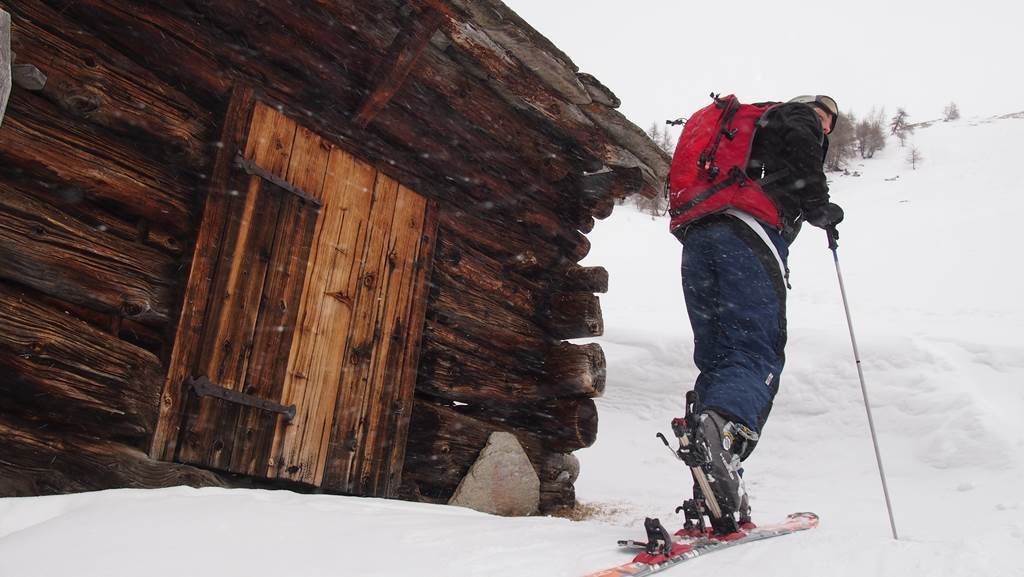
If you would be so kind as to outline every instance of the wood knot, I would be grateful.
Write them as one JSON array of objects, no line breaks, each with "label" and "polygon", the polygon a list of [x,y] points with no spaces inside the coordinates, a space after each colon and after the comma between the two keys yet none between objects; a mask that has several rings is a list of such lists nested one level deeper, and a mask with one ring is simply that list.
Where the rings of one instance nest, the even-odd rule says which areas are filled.
[{"label": "wood knot", "polygon": [[363,275],[361,281],[364,286],[369,289],[374,289],[376,282],[376,277],[375,273],[370,272]]},{"label": "wood knot", "polygon": [[359,345],[352,348],[350,354],[350,364],[355,365],[359,365],[367,363],[370,359],[372,355],[372,348],[370,344],[366,343]]},{"label": "wood knot", "polygon": [[123,316],[128,317],[136,317],[142,314],[149,309],[148,304],[144,303],[130,302],[127,301],[122,304],[121,309]]},{"label": "wood knot", "polygon": [[72,113],[83,117],[87,117],[101,108],[102,100],[100,95],[87,92],[70,95],[64,99],[66,105]]}]

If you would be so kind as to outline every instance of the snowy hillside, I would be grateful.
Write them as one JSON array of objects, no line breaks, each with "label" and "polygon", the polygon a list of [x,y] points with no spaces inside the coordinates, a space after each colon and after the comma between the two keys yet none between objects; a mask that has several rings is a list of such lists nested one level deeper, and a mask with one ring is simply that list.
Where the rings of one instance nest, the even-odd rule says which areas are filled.
[{"label": "snowy hillside", "polygon": [[[1024,468],[1024,308],[1018,303],[1024,288],[1015,232],[1024,201],[1022,186],[1012,176],[1024,131],[1024,118],[992,121],[966,120],[919,129],[913,139],[925,161],[913,171],[896,144],[855,167],[861,176],[835,176],[832,195],[846,210],[839,250],[901,538],[891,539],[832,258],[821,230],[806,228],[792,250],[788,361],[774,411],[757,452],[746,462],[755,520],[773,521],[792,511],[811,510],[822,515],[819,529],[715,554],[669,571],[666,576],[687,574],[888,576],[925,575],[931,577],[1024,576],[1024,498],[1019,489]],[[44,498],[0,499],[0,576],[387,576],[578,576],[631,558],[614,547],[617,537],[642,537],[643,516],[659,516],[671,527],[679,523],[673,511],[689,489],[688,475],[654,436],[682,411],[682,395],[693,382],[692,347],[678,280],[679,245],[667,232],[667,222],[621,207],[589,235],[594,247],[585,264],[606,266],[611,274],[611,291],[602,297],[609,371],[606,396],[598,401],[601,423],[597,444],[579,453],[583,468],[576,490],[589,519],[579,522],[548,518],[503,519],[461,509],[368,499],[299,495],[287,492],[207,490],[119,491]]]}]

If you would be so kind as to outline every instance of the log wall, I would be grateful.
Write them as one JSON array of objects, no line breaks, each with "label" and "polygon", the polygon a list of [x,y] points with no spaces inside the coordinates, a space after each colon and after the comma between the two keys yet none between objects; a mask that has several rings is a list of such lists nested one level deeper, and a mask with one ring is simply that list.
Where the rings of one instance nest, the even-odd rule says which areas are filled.
[{"label": "log wall", "polygon": [[[0,8],[12,14],[12,44],[19,61],[37,66],[49,79],[40,91],[14,90],[0,132],[0,382],[0,402],[9,432],[51,421],[57,429],[102,440],[91,442],[24,434],[17,449],[0,446],[0,460],[33,470],[24,447],[80,448],[80,459],[47,476],[46,491],[161,483],[180,475],[188,482],[216,483],[220,480],[167,464],[167,476],[137,451],[152,442],[159,408],[169,409],[160,392],[182,324],[190,328],[207,305],[183,299],[190,271],[203,271],[211,240],[197,237],[213,183],[224,183],[223,155],[233,94],[281,104],[296,121],[437,204],[437,232],[429,291],[412,306],[426,308],[402,492],[407,497],[442,500],[453,490],[492,431],[509,430],[521,439],[542,479],[545,509],[573,504],[573,451],[594,442],[598,422],[593,399],[604,390],[604,357],[598,345],[573,345],[564,340],[599,335],[603,329],[597,293],[607,290],[607,271],[577,266],[591,248],[584,233],[610,213],[613,197],[650,189],[651,167],[668,161],[616,145],[608,130],[641,140],[610,106],[615,99],[593,79],[578,80],[571,61],[497,2],[310,2],[287,0],[260,4],[258,11],[246,0],[179,0],[159,3],[112,0],[0,0]],[[35,472],[0,492],[30,493]],[[116,460],[124,475],[111,477],[98,470]],[[499,39],[516,57],[506,57],[486,35]],[[175,441],[160,437],[155,444],[173,448]]]}]

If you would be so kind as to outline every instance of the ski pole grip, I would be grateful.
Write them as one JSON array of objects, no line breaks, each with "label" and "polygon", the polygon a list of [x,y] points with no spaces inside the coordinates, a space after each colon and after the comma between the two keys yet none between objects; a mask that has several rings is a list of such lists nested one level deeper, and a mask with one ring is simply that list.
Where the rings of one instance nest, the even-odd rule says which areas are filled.
[{"label": "ski pole grip", "polygon": [[838,231],[835,225],[832,225],[825,228],[828,240],[828,249],[835,251],[838,247],[838,240],[839,236]]}]

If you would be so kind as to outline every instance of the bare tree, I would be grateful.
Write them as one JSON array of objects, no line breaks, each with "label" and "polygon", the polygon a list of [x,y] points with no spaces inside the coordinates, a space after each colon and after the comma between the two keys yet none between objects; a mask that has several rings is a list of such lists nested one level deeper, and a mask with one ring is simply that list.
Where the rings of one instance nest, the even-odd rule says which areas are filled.
[{"label": "bare tree", "polygon": [[657,122],[653,122],[647,131],[648,136],[654,141],[656,145],[669,154],[673,155],[676,142],[669,130],[660,126]]},{"label": "bare tree", "polygon": [[913,170],[916,170],[916,166],[923,161],[923,157],[920,151],[916,145],[911,145],[906,157],[907,162],[911,164]]},{"label": "bare tree", "polygon": [[908,122],[909,114],[902,107],[897,109],[897,113],[890,121],[889,127],[891,134],[897,137],[901,148],[905,146],[906,139],[908,134],[912,133],[914,129]]},{"label": "bare tree", "polygon": [[960,113],[958,105],[954,102],[950,102],[945,108],[943,112],[944,116],[944,121],[947,122],[960,119]]},{"label": "bare tree", "polygon": [[861,121],[856,125],[855,134],[857,141],[857,146],[862,158],[872,158],[877,151],[884,149],[885,145],[885,133],[882,127],[883,125],[884,110],[876,112],[874,110],[866,119]]},{"label": "bare tree", "polygon": [[829,135],[829,148],[825,160],[826,170],[835,172],[845,169],[849,160],[855,156],[858,150],[855,129],[857,122],[854,115],[852,111],[839,115],[835,128]]}]

